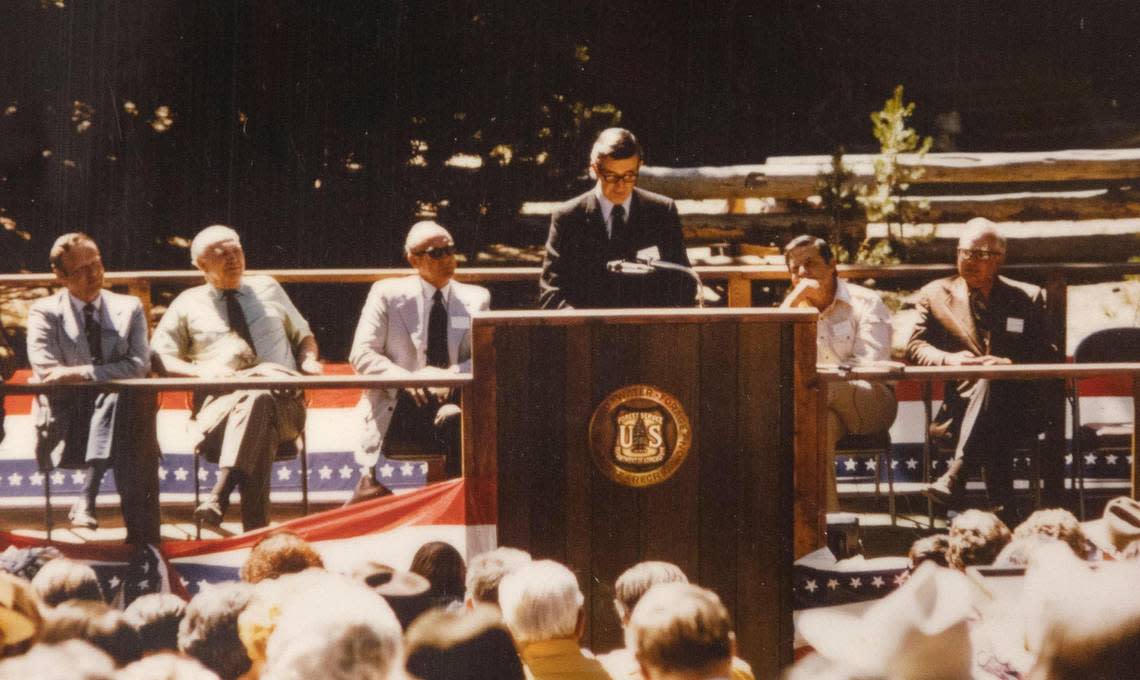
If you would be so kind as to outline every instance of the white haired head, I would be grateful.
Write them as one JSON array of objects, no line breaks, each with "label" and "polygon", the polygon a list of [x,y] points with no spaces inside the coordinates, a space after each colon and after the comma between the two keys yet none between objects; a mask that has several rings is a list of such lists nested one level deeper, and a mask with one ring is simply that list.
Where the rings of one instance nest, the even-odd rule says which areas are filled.
[{"label": "white haired head", "polygon": [[580,617],[584,599],[575,576],[567,567],[552,560],[540,560],[523,565],[503,579],[499,588],[499,598],[504,621],[518,644],[575,637],[579,633]]},{"label": "white haired head", "polygon": [[445,228],[436,222],[428,220],[415,223],[410,229],[406,237],[404,249],[406,255],[410,254],[419,250],[427,243],[433,239],[439,237],[445,237],[449,242],[453,242],[451,235]]},{"label": "white haired head", "polygon": [[266,663],[261,677],[265,680],[304,680],[318,677],[327,680],[396,680],[403,677],[403,650],[402,629],[393,611],[380,595],[363,585],[344,579],[327,579],[321,587],[299,595],[286,603],[266,646]]},{"label": "white haired head", "polygon": [[200,231],[193,239],[190,246],[190,255],[191,261],[196,267],[203,252],[210,246],[216,243],[232,240],[240,244],[240,238],[237,232],[230,227],[223,225],[211,225]]}]

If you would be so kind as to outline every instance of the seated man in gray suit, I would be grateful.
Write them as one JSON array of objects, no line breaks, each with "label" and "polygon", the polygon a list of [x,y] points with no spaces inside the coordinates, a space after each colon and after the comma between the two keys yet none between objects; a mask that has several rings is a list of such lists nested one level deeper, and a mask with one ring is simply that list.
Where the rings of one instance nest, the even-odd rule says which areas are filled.
[{"label": "seated man in gray suit", "polygon": [[[405,254],[416,275],[376,282],[369,292],[354,337],[349,359],[357,373],[394,378],[444,376],[470,371],[471,353],[471,313],[489,308],[490,294],[486,289],[452,280],[456,267],[454,242],[447,230],[433,221],[415,223],[406,237]],[[459,411],[456,390],[448,388],[403,388],[365,391],[357,407],[363,420],[363,437],[355,456],[359,465],[374,469],[387,438],[396,438],[447,452],[447,475],[456,477],[461,471],[459,444]]]},{"label": "seated man in gray suit", "polygon": [[[140,299],[103,290],[104,270],[98,246],[84,233],[68,233],[56,239],[49,256],[53,272],[65,289],[35,302],[28,317],[27,350],[35,381],[47,384],[76,383],[145,377],[149,369],[150,351],[147,342],[147,325]],[[68,389],[51,394],[38,394],[35,401],[36,453],[41,471],[57,467],[88,469],[84,487],[68,516],[76,527],[96,528],[96,499],[104,472],[113,464],[130,543],[158,541],[157,447],[151,418],[139,418],[141,407],[149,396],[142,393]]]},{"label": "seated man in gray suit", "polygon": [[[265,377],[323,373],[316,341],[306,321],[280,285],[269,276],[246,276],[246,261],[238,233],[225,225],[214,225],[201,230],[189,247],[193,264],[205,274],[206,284],[185,290],[174,299],[155,330],[151,343],[167,374],[202,378]],[[220,466],[212,492],[194,511],[195,520],[216,526],[221,523],[233,491],[240,486],[243,530],[248,531],[268,525],[270,470],[280,445],[296,439],[305,427],[306,411],[302,390],[263,389],[227,390],[222,388],[195,395],[193,431],[199,438],[195,449]]]}]

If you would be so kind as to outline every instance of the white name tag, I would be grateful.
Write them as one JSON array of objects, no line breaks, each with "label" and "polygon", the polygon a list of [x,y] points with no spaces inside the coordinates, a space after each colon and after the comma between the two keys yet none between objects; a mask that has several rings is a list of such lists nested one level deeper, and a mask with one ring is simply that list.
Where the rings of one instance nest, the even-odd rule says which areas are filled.
[{"label": "white name tag", "polygon": [[650,247],[639,250],[636,255],[637,259],[645,260],[649,261],[662,259],[660,253],[658,246],[652,246]]},{"label": "white name tag", "polygon": [[1024,320],[1020,318],[1008,317],[1007,320],[1006,331],[1012,333],[1023,333],[1024,329]]},{"label": "white name tag", "polygon": [[468,316],[458,316],[450,318],[451,325],[453,328],[460,329],[469,329],[471,326],[471,318]]}]

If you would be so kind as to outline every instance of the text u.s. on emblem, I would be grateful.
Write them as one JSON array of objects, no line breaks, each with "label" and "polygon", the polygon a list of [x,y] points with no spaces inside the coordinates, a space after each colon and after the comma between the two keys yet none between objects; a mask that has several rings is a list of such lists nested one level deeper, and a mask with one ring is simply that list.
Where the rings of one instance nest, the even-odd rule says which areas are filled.
[{"label": "text u.s. on emblem", "polygon": [[592,455],[601,472],[617,483],[633,487],[643,487],[661,483],[674,474],[684,461],[690,449],[692,438],[690,423],[679,400],[670,394],[652,386],[640,384],[623,387],[608,395],[595,410],[589,425],[589,436]]}]

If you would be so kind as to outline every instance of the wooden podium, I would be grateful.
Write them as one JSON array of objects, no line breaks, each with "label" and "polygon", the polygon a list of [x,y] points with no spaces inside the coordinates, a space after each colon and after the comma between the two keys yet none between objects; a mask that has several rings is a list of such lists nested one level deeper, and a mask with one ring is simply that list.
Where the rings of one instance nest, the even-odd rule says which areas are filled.
[{"label": "wooden podium", "polygon": [[[644,559],[676,562],[693,581],[718,593],[732,614],[741,656],[753,664],[757,677],[772,677],[791,660],[793,529],[797,524],[804,549],[820,544],[823,482],[817,449],[819,392],[810,386],[815,372],[815,312],[760,309],[492,312],[476,315],[473,322],[474,383],[464,404],[464,473],[474,491],[495,497],[498,544],[526,549],[539,558],[554,558],[575,570],[586,597],[588,625],[583,644],[600,653],[621,645],[621,629],[612,605],[614,580],[623,570]],[[605,456],[620,444],[605,441],[606,418],[618,417],[609,430],[642,417],[641,440],[655,445],[662,437],[649,437],[654,424],[674,417],[665,406],[638,411],[636,405],[610,413],[614,392],[634,386],[667,395],[666,406],[677,407],[688,421],[688,454],[667,479],[643,475],[649,486],[627,486],[605,473]],[[804,472],[793,479],[794,460],[804,461]],[[794,518],[793,498],[802,498]],[[683,427],[675,424],[674,441]]]}]

